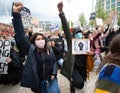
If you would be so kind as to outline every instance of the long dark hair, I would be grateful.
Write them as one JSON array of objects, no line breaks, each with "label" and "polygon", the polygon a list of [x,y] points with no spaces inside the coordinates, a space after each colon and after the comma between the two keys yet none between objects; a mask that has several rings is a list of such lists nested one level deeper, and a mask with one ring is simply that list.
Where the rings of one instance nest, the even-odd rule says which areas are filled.
[{"label": "long dark hair", "polygon": [[45,37],[42,33],[36,33],[32,35],[30,39],[30,42],[34,45],[35,45],[35,41],[36,37],[40,35],[44,38],[45,42],[45,45],[44,50],[48,49],[47,48],[47,41]]},{"label": "long dark hair", "polygon": [[98,69],[98,73],[100,71],[103,66],[107,63],[113,63],[119,66],[120,66],[120,34],[119,34],[115,36],[111,42],[110,45],[109,50],[110,48],[110,53],[109,53],[106,55],[105,56],[102,61],[102,62],[99,67]]}]

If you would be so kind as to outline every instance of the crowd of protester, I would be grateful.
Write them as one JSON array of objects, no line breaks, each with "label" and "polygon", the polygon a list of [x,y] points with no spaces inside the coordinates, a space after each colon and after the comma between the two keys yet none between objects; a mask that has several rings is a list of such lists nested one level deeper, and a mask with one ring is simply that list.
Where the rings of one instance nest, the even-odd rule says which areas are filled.
[{"label": "crowd of protester", "polygon": [[[13,20],[12,18],[13,27],[2,23],[0,23],[0,40],[7,39],[11,40],[10,57],[6,58],[6,62],[8,66],[8,74],[0,74],[0,84],[11,84],[15,85],[19,83],[20,83],[22,87],[32,88],[30,90],[36,93],[60,93],[60,89],[58,83],[57,76],[57,72],[59,68],[61,72],[70,82],[70,92],[72,93],[76,93],[76,88],[80,90],[80,93],[81,93],[81,91],[84,87],[88,77],[89,79],[89,72],[93,71],[98,72],[98,76],[99,75],[95,91],[95,93],[102,93],[102,91],[106,91],[106,93],[119,93],[120,87],[120,64],[119,53],[120,43],[119,39],[120,37],[119,32],[120,34],[120,27],[115,25],[111,26],[108,23],[106,26],[102,25],[98,27],[93,31],[89,30],[85,31],[80,28],[79,26],[77,27],[69,28],[63,9],[63,2],[59,2],[57,6],[59,13],[59,15],[63,29],[63,31],[59,31],[55,39],[53,35],[46,36],[41,33],[33,33],[34,31],[24,28],[21,17],[20,13],[23,7],[23,4],[19,2],[15,2],[13,5],[12,12]],[[81,54],[73,55],[72,52],[72,39],[88,39],[90,42],[90,51],[85,54]],[[81,51],[83,49],[83,45],[80,43],[78,45],[80,48]],[[101,56],[101,55],[104,51],[105,53],[105,57]],[[117,69],[118,71],[115,70]]]},{"label": "crowd of protester", "polygon": [[0,23],[0,34],[4,36],[14,36],[14,28],[12,26],[2,23]]}]

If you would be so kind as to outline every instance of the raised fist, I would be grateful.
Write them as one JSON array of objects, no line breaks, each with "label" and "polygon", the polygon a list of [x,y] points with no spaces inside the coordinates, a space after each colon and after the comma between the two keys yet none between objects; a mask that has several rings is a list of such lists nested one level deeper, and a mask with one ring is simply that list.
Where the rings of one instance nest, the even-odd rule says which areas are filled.
[{"label": "raised fist", "polygon": [[57,6],[58,8],[59,13],[63,13],[63,3],[64,2],[60,1]]},{"label": "raised fist", "polygon": [[20,2],[14,2],[12,8],[14,13],[15,12],[20,13],[23,8],[23,4]]}]

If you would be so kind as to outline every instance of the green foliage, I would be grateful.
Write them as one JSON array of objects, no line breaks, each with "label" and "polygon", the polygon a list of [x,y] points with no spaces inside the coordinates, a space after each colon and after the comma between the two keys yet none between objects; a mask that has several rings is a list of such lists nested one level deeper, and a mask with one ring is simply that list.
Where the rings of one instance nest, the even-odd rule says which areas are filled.
[{"label": "green foliage", "polygon": [[104,22],[105,22],[108,17],[108,15],[107,11],[105,11],[102,7],[102,5],[99,5],[97,10],[96,11],[96,18],[102,18]]},{"label": "green foliage", "polygon": [[70,24],[72,28],[73,26],[73,22],[72,21],[68,21],[68,25],[70,28]]},{"label": "green foliage", "polygon": [[93,26],[95,22],[95,20],[90,20],[89,23],[89,25],[93,27]]},{"label": "green foliage", "polygon": [[81,24],[81,28],[82,27],[87,24],[87,21],[84,15],[84,13],[81,13],[79,17],[79,20]]},{"label": "green foliage", "polygon": [[120,25],[120,16],[118,19],[118,23],[117,23],[119,27]]}]

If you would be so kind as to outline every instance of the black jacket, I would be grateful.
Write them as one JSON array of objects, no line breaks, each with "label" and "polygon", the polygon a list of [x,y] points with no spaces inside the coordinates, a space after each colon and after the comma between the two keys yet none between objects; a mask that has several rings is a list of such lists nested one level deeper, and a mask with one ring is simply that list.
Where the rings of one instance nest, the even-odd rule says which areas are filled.
[{"label": "black jacket", "polygon": [[21,80],[23,69],[23,65],[21,61],[19,56],[19,52],[17,52],[13,49],[11,49],[10,56],[10,58],[13,60],[9,63],[8,64],[8,71],[7,69],[8,74],[1,74],[0,77],[0,84],[11,84],[9,83],[14,84],[18,84]]},{"label": "black jacket", "polygon": [[[27,59],[25,64],[22,78],[21,85],[21,86],[31,88],[40,88],[40,81],[41,81],[39,77],[38,72],[37,61],[35,51],[36,49],[34,45],[30,43],[24,32],[24,28],[22,22],[22,21],[20,13],[12,13],[13,17],[13,21],[12,19],[14,30],[15,30],[16,40],[16,41],[19,45],[19,49],[23,49],[27,56]],[[52,76],[52,74],[56,75],[57,73],[57,63],[55,59],[55,57],[53,54],[51,57],[53,61],[51,62],[53,70],[51,73]],[[48,68],[47,70],[49,70]]]},{"label": "black jacket", "polygon": [[65,34],[67,42],[68,48],[68,53],[67,51],[65,62],[64,60],[63,65],[61,71],[62,74],[67,77],[68,80],[71,80],[72,73],[74,64],[74,57],[72,55],[72,37],[68,26],[67,21],[65,17],[64,13],[63,13],[58,16],[60,17],[62,24],[63,30]]},{"label": "black jacket", "polygon": [[66,55],[67,59],[66,57],[65,62],[63,62],[63,66],[61,70],[61,73],[65,76],[66,76],[70,81],[72,76],[73,70],[74,69],[78,70],[79,74],[81,74],[84,80],[86,80],[87,74],[86,70],[87,70],[86,66],[87,68],[87,56],[85,55],[75,55],[77,56],[72,55],[72,36],[68,26],[67,21],[65,17],[64,13],[63,13],[59,15],[61,19],[63,30],[65,34],[67,42],[68,48],[67,57]]}]

